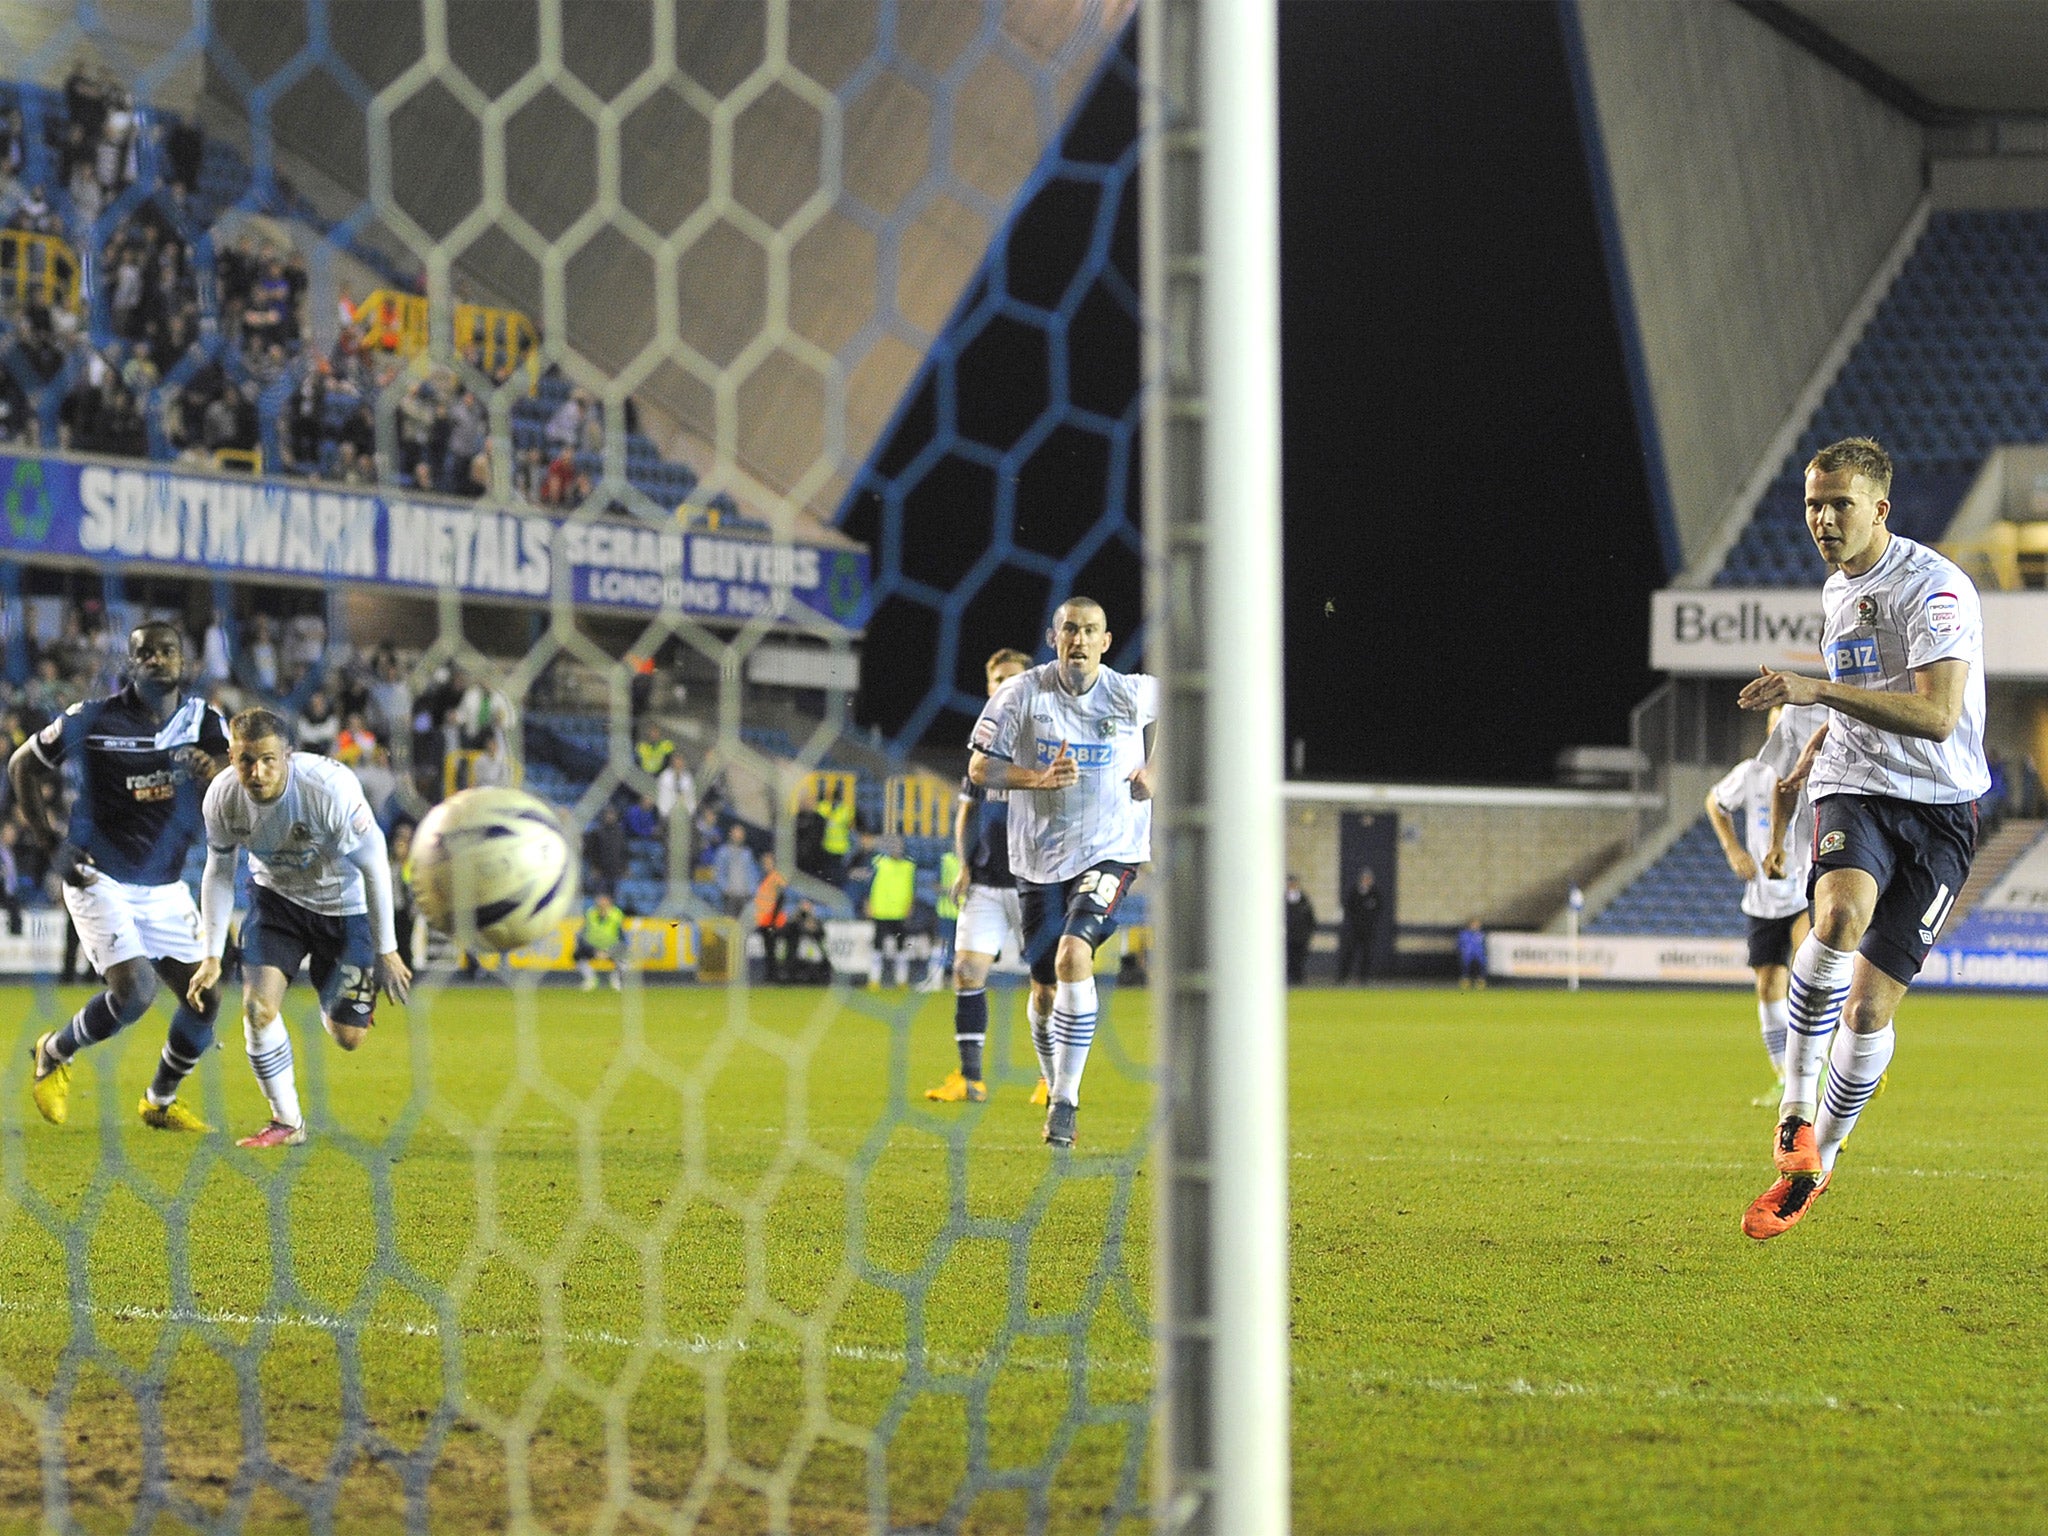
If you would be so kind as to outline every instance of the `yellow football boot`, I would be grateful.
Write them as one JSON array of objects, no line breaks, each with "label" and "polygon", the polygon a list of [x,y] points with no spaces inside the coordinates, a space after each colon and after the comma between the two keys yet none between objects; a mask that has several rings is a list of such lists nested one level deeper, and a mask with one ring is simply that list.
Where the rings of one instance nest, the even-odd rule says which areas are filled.
[{"label": "yellow football boot", "polygon": [[984,1082],[967,1079],[961,1071],[955,1070],[938,1086],[925,1091],[926,1100],[949,1103],[970,1102],[983,1102],[988,1098]]},{"label": "yellow football boot", "polygon": [[210,1132],[212,1128],[195,1113],[176,1100],[162,1106],[154,1105],[146,1095],[139,1101],[138,1112],[142,1123],[150,1128],[169,1131],[203,1133]]},{"label": "yellow football boot", "polygon": [[63,1125],[68,1117],[68,1102],[71,1073],[70,1064],[45,1056],[45,1046],[53,1037],[54,1031],[38,1037],[31,1051],[33,1072],[31,1091],[36,1108],[45,1120],[56,1125]]}]

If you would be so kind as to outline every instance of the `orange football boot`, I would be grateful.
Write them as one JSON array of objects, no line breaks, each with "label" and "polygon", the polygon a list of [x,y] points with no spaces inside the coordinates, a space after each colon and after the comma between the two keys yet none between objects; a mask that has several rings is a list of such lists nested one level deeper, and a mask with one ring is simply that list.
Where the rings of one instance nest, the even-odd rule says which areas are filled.
[{"label": "orange football boot", "polygon": [[1742,1231],[1750,1238],[1763,1241],[1782,1234],[1802,1219],[1831,1182],[1831,1173],[1824,1172],[1817,1176],[1797,1175],[1782,1176],[1747,1208],[1742,1221]]},{"label": "orange football boot", "polygon": [[1817,1175],[1823,1172],[1812,1124],[1796,1117],[1787,1117],[1777,1128],[1774,1144],[1774,1166],[1782,1175]]}]

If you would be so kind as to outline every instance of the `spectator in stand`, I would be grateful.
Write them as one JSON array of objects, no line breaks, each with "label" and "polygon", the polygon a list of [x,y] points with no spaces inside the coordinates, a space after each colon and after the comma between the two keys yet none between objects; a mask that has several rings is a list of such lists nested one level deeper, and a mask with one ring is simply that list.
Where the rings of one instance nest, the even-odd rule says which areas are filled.
[{"label": "spectator in stand", "polygon": [[1316,913],[1298,875],[1288,874],[1285,886],[1285,934],[1287,983],[1291,986],[1304,985],[1308,953],[1316,928]]},{"label": "spectator in stand", "polygon": [[586,403],[589,397],[581,389],[572,391],[554,411],[544,429],[544,439],[550,449],[573,456],[579,444]]},{"label": "spectator in stand", "polygon": [[529,448],[518,454],[511,479],[510,489],[515,499],[529,505],[539,505],[542,501],[542,491],[546,473],[545,463],[539,449]]},{"label": "spectator in stand", "polygon": [[335,738],[334,755],[342,763],[354,767],[378,747],[378,739],[361,712],[346,713],[346,722]]},{"label": "spectator in stand", "polygon": [[831,973],[824,926],[812,902],[800,900],[783,936],[785,949],[785,980],[791,984],[825,985],[830,983]]},{"label": "spectator in stand", "polygon": [[409,730],[413,707],[412,692],[394,652],[388,645],[379,649],[372,664],[371,681],[367,690],[368,707],[366,713],[374,729],[385,739],[396,741],[401,733]]},{"label": "spectator in stand", "polygon": [[765,979],[772,984],[782,984],[785,958],[782,949],[788,916],[784,909],[788,883],[777,869],[774,854],[765,851],[760,857],[762,876],[754,894],[753,909],[755,931],[763,942]]},{"label": "spectator in stand", "polygon": [[210,620],[204,634],[200,667],[198,677],[202,687],[227,682],[232,675],[232,662],[225,616],[216,612]]},{"label": "spectator in stand", "polygon": [[279,658],[269,616],[259,613],[254,617],[246,653],[249,675],[245,680],[246,685],[265,698],[275,698],[278,692],[279,678]]},{"label": "spectator in stand", "polygon": [[843,888],[846,882],[852,851],[852,843],[856,819],[854,794],[849,782],[841,780],[832,801],[822,809],[825,824],[822,839],[822,849],[827,859],[831,861],[829,879],[833,885]]},{"label": "spectator in stand", "polygon": [[651,778],[658,777],[676,754],[676,744],[663,723],[653,720],[642,721],[639,733],[640,738],[635,745],[636,756],[640,769]]},{"label": "spectator in stand", "polygon": [[630,837],[644,839],[660,839],[663,834],[663,824],[653,797],[641,794],[625,811],[622,819]]},{"label": "spectator in stand", "polygon": [[656,777],[655,804],[664,825],[679,813],[685,823],[693,822],[698,800],[696,782],[678,751],[670,757]]},{"label": "spectator in stand", "polygon": [[460,745],[464,750],[482,750],[488,740],[495,736],[501,737],[512,719],[512,708],[505,696],[481,681],[463,678],[464,687],[454,713]]},{"label": "spectator in stand", "polygon": [[617,805],[608,802],[600,812],[597,821],[585,832],[583,853],[587,874],[586,885],[593,894],[602,891],[615,895],[629,867],[629,853],[627,837]]},{"label": "spectator in stand", "polygon": [[564,448],[547,464],[541,483],[540,501],[543,506],[554,508],[566,508],[572,505],[576,482],[576,471],[573,454]]},{"label": "spectator in stand", "polygon": [[332,757],[336,755],[340,724],[332,704],[324,689],[314,688],[300,711],[296,732],[296,746],[298,750]]},{"label": "spectator in stand", "polygon": [[592,991],[597,985],[594,962],[601,957],[612,963],[610,986],[615,992],[622,989],[622,974],[628,958],[624,916],[609,892],[598,891],[585,915],[576,937],[572,957],[581,978],[582,991]]},{"label": "spectator in stand", "polygon": [[505,739],[502,732],[494,732],[488,737],[471,765],[470,780],[471,787],[509,787],[513,781],[512,765],[505,752]]},{"label": "spectator in stand", "polygon": [[824,852],[825,819],[818,807],[818,798],[814,785],[807,780],[799,792],[793,824],[793,835],[796,866],[800,873],[822,880],[831,880],[831,867]]},{"label": "spectator in stand", "polygon": [[417,467],[428,459],[435,427],[437,399],[428,380],[418,378],[409,386],[398,407],[398,423],[401,477],[417,485]]},{"label": "spectator in stand", "polygon": [[374,740],[350,765],[362,787],[365,799],[381,827],[390,825],[395,820],[397,779],[389,764],[388,752]]},{"label": "spectator in stand", "polygon": [[445,454],[441,468],[441,484],[443,489],[456,494],[475,494],[469,491],[471,462],[483,447],[486,440],[487,418],[483,408],[469,389],[465,386],[457,392],[448,412],[449,426]]},{"label": "spectator in stand", "polygon": [[410,964],[415,963],[414,934],[416,911],[411,882],[412,876],[411,859],[414,825],[410,820],[400,819],[391,827],[387,844],[395,932],[397,940],[396,952]]},{"label": "spectator in stand", "polygon": [[715,880],[726,916],[737,919],[747,911],[762,880],[761,867],[747,841],[744,827],[736,821],[729,829],[726,841],[717,848],[711,860]]}]

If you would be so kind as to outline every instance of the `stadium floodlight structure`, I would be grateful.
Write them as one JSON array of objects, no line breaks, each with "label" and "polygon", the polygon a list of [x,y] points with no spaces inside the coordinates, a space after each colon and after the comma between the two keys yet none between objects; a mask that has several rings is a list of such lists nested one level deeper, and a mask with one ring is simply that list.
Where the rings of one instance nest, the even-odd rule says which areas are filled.
[{"label": "stadium floodlight structure", "polygon": [[1286,1041],[1281,945],[1281,743],[1277,53],[1277,8],[1259,0],[1151,0],[1142,13],[1149,160],[1144,197],[1145,280],[1149,297],[1146,522],[1154,666],[1166,685],[1158,821],[1167,873],[1154,997],[1161,1042],[1159,1238],[1156,1326],[1160,1468],[1156,1528],[1171,1532],[1284,1532],[1289,1522],[1289,1410]]}]

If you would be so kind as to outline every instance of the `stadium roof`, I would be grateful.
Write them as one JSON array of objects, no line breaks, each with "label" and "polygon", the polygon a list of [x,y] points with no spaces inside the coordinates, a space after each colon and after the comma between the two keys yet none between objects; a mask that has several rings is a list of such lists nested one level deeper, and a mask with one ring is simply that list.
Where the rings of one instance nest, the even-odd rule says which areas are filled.
[{"label": "stadium roof", "polygon": [[1922,121],[1947,121],[1972,114],[2048,114],[2048,6],[2025,0],[1737,0],[1746,8]]}]

